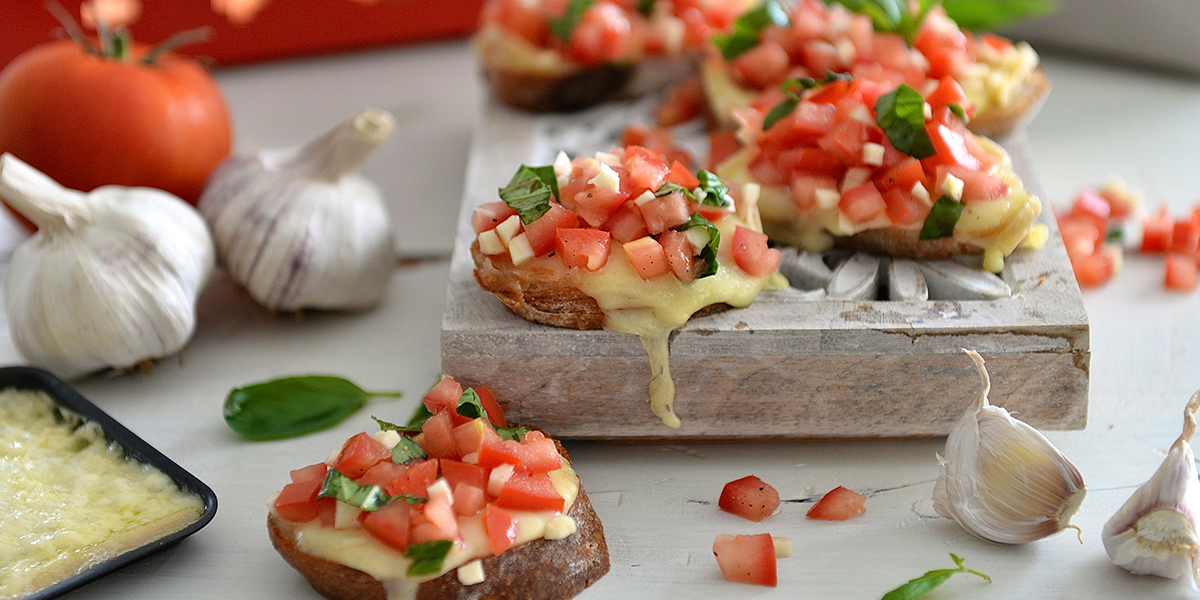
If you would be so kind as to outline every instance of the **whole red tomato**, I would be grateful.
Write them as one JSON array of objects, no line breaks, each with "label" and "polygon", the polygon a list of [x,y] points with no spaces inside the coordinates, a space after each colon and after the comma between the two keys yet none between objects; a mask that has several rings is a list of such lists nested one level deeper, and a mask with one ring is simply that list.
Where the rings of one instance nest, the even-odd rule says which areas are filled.
[{"label": "whole red tomato", "polygon": [[69,40],[42,44],[17,57],[0,75],[0,152],[10,152],[69,188],[88,191],[105,184],[152,187],[167,191],[195,204],[208,175],[230,153],[231,131],[227,107],[217,84],[207,71],[195,61],[165,52],[151,64],[142,63],[148,48],[134,45],[125,61],[90,54]]}]

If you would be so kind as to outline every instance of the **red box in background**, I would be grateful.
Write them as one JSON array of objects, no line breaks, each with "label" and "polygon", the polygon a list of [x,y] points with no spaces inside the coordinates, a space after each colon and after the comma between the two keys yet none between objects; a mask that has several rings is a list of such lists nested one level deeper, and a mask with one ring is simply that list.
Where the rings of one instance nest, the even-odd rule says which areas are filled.
[{"label": "red box in background", "polygon": [[[382,0],[369,4],[348,0],[272,0],[247,24],[235,25],[212,10],[210,0],[143,0],[140,18],[129,27],[133,40],[154,45],[183,30],[204,26],[212,27],[209,41],[181,48],[178,53],[212,58],[217,66],[301,56],[348,51],[372,47],[464,36],[474,31],[483,0]],[[0,22],[5,24],[4,35],[0,37],[0,68],[24,51],[52,38],[52,32],[60,26],[39,0],[6,0],[0,11]],[[78,18],[81,0],[58,0],[65,8]]]}]

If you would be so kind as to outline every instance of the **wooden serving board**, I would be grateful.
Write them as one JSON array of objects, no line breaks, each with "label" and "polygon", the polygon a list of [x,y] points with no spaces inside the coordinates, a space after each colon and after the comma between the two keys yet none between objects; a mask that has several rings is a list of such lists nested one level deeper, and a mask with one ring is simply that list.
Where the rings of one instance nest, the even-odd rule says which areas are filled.
[{"label": "wooden serving board", "polygon": [[[578,331],[533,324],[513,315],[474,281],[469,246],[474,237],[469,218],[475,206],[492,200],[520,164],[549,164],[555,151],[546,141],[576,140],[570,154],[608,148],[620,131],[604,131],[605,124],[640,115],[644,107],[632,105],[567,116],[536,116],[489,104],[485,109],[472,146],[441,332],[442,370],[466,386],[486,384],[496,395],[512,421],[535,424],[559,437],[619,441],[724,440],[939,436],[947,433],[979,391],[979,380],[963,348],[975,349],[986,359],[992,382],[991,400],[1037,428],[1074,431],[1086,426],[1090,356],[1088,319],[1060,237],[1046,204],[1042,218],[1052,231],[1047,247],[1010,256],[1003,277],[1013,290],[1011,298],[987,301],[936,301],[913,303],[874,301],[801,301],[782,293],[765,293],[750,307],[693,319],[671,337],[671,369],[677,388],[675,408],[684,425],[671,430],[651,413],[648,402],[649,368],[646,355],[635,336],[604,331]],[[1000,140],[1013,156],[1016,169],[1033,192],[1043,197],[1024,134]]]}]

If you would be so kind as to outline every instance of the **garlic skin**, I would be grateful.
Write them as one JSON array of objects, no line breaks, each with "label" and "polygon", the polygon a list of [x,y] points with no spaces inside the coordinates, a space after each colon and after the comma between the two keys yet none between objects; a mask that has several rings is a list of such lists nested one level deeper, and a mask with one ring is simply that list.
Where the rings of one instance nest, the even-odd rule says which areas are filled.
[{"label": "garlic skin", "polygon": [[1129,499],[1106,523],[1102,532],[1105,549],[1114,563],[1136,574],[1148,574],[1177,579],[1185,578],[1193,589],[1200,589],[1200,544],[1197,538],[1200,522],[1200,487],[1194,454],[1189,442],[1196,430],[1195,412],[1200,405],[1200,391],[1191,398],[1185,412],[1184,431],[1171,448],[1166,458],[1151,478],[1137,489]]},{"label": "garlic skin", "polygon": [[176,354],[188,341],[195,330],[197,297],[213,271],[214,246],[204,221],[192,207],[171,194],[156,189],[105,186],[86,194],[65,188],[11,154],[0,156],[0,197],[40,229],[15,249],[4,281],[4,307],[13,344],[28,363],[45,369],[68,381],[107,368],[127,369],[147,360]]},{"label": "garlic skin", "polygon": [[383,298],[397,261],[389,217],[377,187],[356,172],[361,163],[390,135],[395,123],[390,113],[367,108],[301,148],[236,155],[225,162],[213,173],[197,205],[212,230],[219,258],[232,277],[245,287],[255,300],[270,310],[327,309],[359,309],[373,306]]},{"label": "garlic skin", "polygon": [[1015,544],[1038,540],[1068,528],[1077,528],[1069,522],[1086,495],[1086,487],[1078,470],[1059,450],[1036,429],[1010,415],[1006,409],[989,405],[990,381],[982,359],[976,352],[964,350],[978,369],[982,383],[980,395],[949,434],[944,457],[939,455],[940,471],[933,493],[933,507],[939,515],[954,520],[970,533],[982,539],[998,543]]}]

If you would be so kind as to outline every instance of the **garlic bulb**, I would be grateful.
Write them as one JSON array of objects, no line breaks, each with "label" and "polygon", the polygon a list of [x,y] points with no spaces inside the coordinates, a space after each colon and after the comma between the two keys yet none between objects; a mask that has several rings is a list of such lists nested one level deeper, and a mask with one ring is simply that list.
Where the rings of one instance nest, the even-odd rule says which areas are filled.
[{"label": "garlic bulb", "polygon": [[65,188],[12,155],[0,156],[0,197],[40,229],[15,249],[4,282],[4,306],[12,339],[19,352],[30,364],[49,370],[61,378],[72,379],[106,368],[126,368],[178,352],[194,333],[196,300],[214,266],[213,242],[202,218],[191,206],[171,194],[155,189],[105,186],[86,194]]},{"label": "garlic bulb", "polygon": [[1136,574],[1150,574],[1177,579],[1185,577],[1194,589],[1200,589],[1200,542],[1197,537],[1200,514],[1200,485],[1193,451],[1189,443],[1196,431],[1195,413],[1200,405],[1200,391],[1190,399],[1185,411],[1183,432],[1173,445],[1164,461],[1149,481],[1143,484],[1104,526],[1102,534],[1105,548],[1114,563]]},{"label": "garlic bulb", "polygon": [[390,220],[377,187],[356,172],[360,164],[390,135],[395,122],[388,112],[365,109],[300,149],[265,151],[230,158],[214,172],[197,205],[212,229],[220,260],[235,280],[242,284],[256,301],[272,310],[367,308],[381,301],[396,263]]},{"label": "garlic bulb", "polygon": [[994,542],[1014,544],[1037,540],[1068,528],[1079,529],[1069,523],[1087,493],[1079,471],[1055,446],[1033,427],[1012,417],[1006,409],[989,405],[990,380],[981,357],[973,351],[964,350],[973,360],[982,380],[982,389],[977,399],[951,431],[947,440],[945,456],[939,456],[940,472],[933,493],[933,506],[940,515],[954,520],[975,536]]}]

